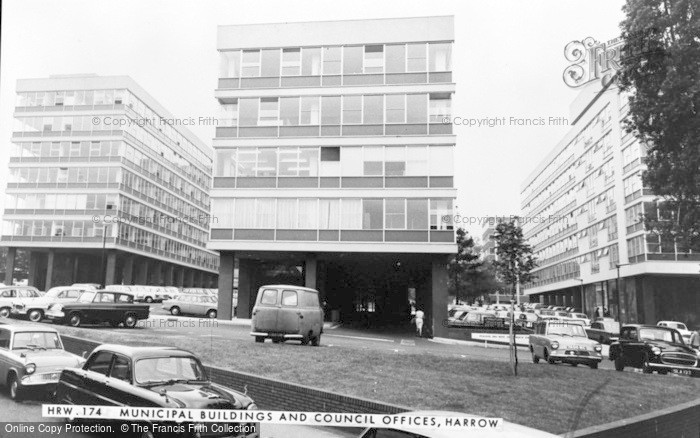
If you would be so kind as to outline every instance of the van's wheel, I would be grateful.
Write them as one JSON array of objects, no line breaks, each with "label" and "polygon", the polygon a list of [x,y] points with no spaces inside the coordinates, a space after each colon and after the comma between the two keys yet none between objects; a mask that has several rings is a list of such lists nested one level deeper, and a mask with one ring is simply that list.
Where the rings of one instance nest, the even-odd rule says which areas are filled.
[{"label": "van's wheel", "polygon": [[110,321],[109,323],[111,327],[116,328],[118,328],[120,324],[120,322],[118,321]]},{"label": "van's wheel", "polygon": [[170,313],[175,316],[176,316],[180,315],[181,311],[179,307],[175,306],[174,306],[170,309]]},{"label": "van's wheel", "polygon": [[312,346],[320,346],[321,336],[320,332],[316,337],[312,338],[311,342]]},{"label": "van's wheel", "polygon": [[615,370],[618,371],[623,371],[625,367],[624,359],[623,358],[621,354],[619,354],[615,357],[614,362]]},{"label": "van's wheel", "polygon": [[272,338],[272,342],[275,343],[282,343],[282,339],[278,338]]},{"label": "van's wheel", "polygon": [[33,322],[40,322],[43,318],[43,312],[40,310],[35,309],[30,311],[28,315],[28,319]]},{"label": "van's wheel", "polygon": [[81,317],[79,313],[75,312],[69,315],[69,324],[74,327],[79,327],[81,323]]},{"label": "van's wheel", "polygon": [[306,335],[304,335],[301,340],[301,345],[308,345],[310,340],[310,338],[308,334]]},{"label": "van's wheel", "polygon": [[643,373],[648,374],[652,374],[653,370],[651,369],[649,365],[649,357],[647,353],[645,353],[643,357],[642,364],[642,369]]},{"label": "van's wheel", "polygon": [[23,398],[23,392],[20,386],[18,376],[13,372],[8,379],[8,391],[11,399],[15,401],[21,401]]},{"label": "van's wheel", "polygon": [[598,363],[596,362],[592,362],[594,363],[590,363],[589,366],[592,369],[598,369]]},{"label": "van's wheel", "polygon": [[550,357],[547,349],[545,349],[544,352],[544,358],[549,364],[553,364],[555,363],[554,359],[553,359]]},{"label": "van's wheel", "polygon": [[207,317],[211,319],[216,319],[217,315],[217,311],[212,309],[213,310],[209,310],[208,314],[207,312]]},{"label": "van's wheel", "polygon": [[532,362],[536,364],[538,364],[540,360],[540,358],[535,354],[533,346],[530,346],[530,349],[532,357]]},{"label": "van's wheel", "polygon": [[258,343],[264,343],[265,339],[265,337],[260,336],[256,336],[255,338],[255,342]]},{"label": "van's wheel", "polygon": [[153,301],[154,301],[152,297],[148,296],[145,298],[145,302],[151,304],[149,303],[153,303]]},{"label": "van's wheel", "polygon": [[124,320],[124,324],[125,328],[133,328],[137,325],[137,321],[138,321],[135,315],[133,314],[127,314]]},{"label": "van's wheel", "polygon": [[10,313],[10,308],[4,307],[2,308],[0,308],[0,317],[7,318],[9,317]]}]

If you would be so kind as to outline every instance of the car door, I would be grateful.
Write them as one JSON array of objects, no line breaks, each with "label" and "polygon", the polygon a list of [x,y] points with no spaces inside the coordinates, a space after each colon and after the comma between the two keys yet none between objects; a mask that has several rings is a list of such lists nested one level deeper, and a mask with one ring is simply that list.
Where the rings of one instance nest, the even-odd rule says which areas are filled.
[{"label": "car door", "polygon": [[304,317],[299,308],[299,292],[295,290],[287,289],[282,290],[282,291],[277,319],[277,325],[280,332],[287,334],[293,334],[302,333],[300,330],[302,325],[302,321]]},{"label": "car door", "polygon": [[72,391],[68,389],[71,400],[74,404],[95,405],[103,405],[106,398],[106,390],[107,376],[109,373],[114,354],[106,350],[95,353],[90,356],[83,369],[75,372],[76,382],[66,382],[76,387]]},{"label": "car door", "polygon": [[112,363],[107,379],[105,391],[106,397],[104,401],[115,405],[124,406],[147,406],[150,404],[144,404],[140,397],[135,395],[133,389],[132,363],[131,359],[123,355],[115,354]]},{"label": "car door", "polygon": [[277,289],[271,288],[264,288],[258,295],[258,301],[253,314],[255,321],[255,329],[262,332],[274,332],[278,331],[277,328],[279,292]]},{"label": "car door", "polygon": [[13,361],[10,350],[10,343],[11,333],[9,329],[4,329],[0,327],[0,379],[4,380],[8,374],[9,369]]}]

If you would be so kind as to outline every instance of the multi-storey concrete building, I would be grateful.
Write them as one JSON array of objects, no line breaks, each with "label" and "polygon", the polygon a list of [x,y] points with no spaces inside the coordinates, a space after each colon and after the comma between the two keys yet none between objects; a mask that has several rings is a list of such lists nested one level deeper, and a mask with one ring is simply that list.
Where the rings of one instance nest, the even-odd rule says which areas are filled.
[{"label": "multi-storey concrete building", "polygon": [[205,248],[210,220],[208,191],[211,184],[212,153],[210,148],[177,122],[175,118],[128,76],[75,75],[18,81],[9,180],[7,189],[1,245],[9,247],[6,272],[12,273],[17,249],[30,251],[29,284],[44,288],[76,282],[201,286],[214,286],[218,270],[218,254]]},{"label": "multi-storey concrete building", "polygon": [[[624,130],[624,121],[628,111],[627,98],[613,85],[602,87],[594,83],[583,90],[572,106],[572,128],[525,182],[521,193],[525,235],[533,245],[540,265],[535,272],[537,279],[526,287],[531,301],[578,307],[591,315],[598,306],[606,308],[616,317],[619,313],[623,322],[655,323],[661,319],[679,320],[695,325],[700,321],[700,254],[689,252],[645,229],[640,214],[656,214],[658,198],[642,185],[641,175],[645,167],[646,146]],[[622,293],[618,295],[618,268]]]},{"label": "multi-storey concrete building", "polygon": [[223,113],[215,138],[216,162],[212,197],[213,215],[225,219],[212,228],[209,248],[221,251],[220,292],[220,315],[226,318],[235,258],[240,269],[238,288],[238,316],[249,317],[258,286],[270,282],[289,282],[319,288],[330,314],[347,322],[362,315],[382,321],[405,320],[412,299],[435,321],[434,333],[440,331],[446,314],[446,256],[457,251],[451,215],[456,191],[453,186],[453,156],[455,141],[450,122],[452,96],[455,90],[451,69],[453,17],[418,18],[223,26],[218,28],[218,49],[222,60],[216,95]]}]

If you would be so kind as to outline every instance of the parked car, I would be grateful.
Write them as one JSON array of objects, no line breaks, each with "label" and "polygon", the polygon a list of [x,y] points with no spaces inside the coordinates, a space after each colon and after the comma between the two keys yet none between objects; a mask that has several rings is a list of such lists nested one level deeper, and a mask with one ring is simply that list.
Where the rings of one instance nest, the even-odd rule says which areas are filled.
[{"label": "parked car", "polygon": [[602,361],[602,347],[600,343],[588,339],[582,324],[575,322],[551,320],[547,321],[540,321],[535,324],[534,333],[529,336],[529,346],[534,364],[538,363],[541,358],[552,364],[557,362],[568,363],[574,366],[584,364],[593,369],[598,368],[598,364]]},{"label": "parked car", "polygon": [[675,321],[659,321],[656,326],[667,327],[672,328],[677,330],[681,335],[685,343],[688,344],[692,333],[687,327],[684,323]]},{"label": "parked car", "polygon": [[567,315],[565,319],[572,321],[578,321],[582,322],[584,326],[589,326],[591,325],[591,321],[586,314],[582,313],[574,313],[572,312]]},{"label": "parked car", "polygon": [[655,371],[661,374],[671,373],[675,374],[700,377],[700,371],[697,353],[691,348],[684,344],[681,335],[676,329],[658,326],[633,324],[623,326],[620,333],[620,339],[610,345],[609,359],[614,361],[616,371],[622,371],[628,366],[642,369],[644,373],[651,373]]},{"label": "parked car", "polygon": [[251,335],[255,337],[255,342],[264,342],[266,338],[271,338],[274,343],[292,339],[301,341],[302,345],[310,343],[315,346],[320,345],[321,334],[323,333],[323,317],[324,313],[319,301],[318,291],[309,288],[287,285],[270,285],[260,287],[252,314],[251,327]]},{"label": "parked car", "polygon": [[162,308],[169,311],[173,315],[177,316],[183,314],[189,315],[204,316],[211,318],[216,318],[217,316],[218,301],[212,297],[207,295],[182,294],[176,298],[163,301]]},{"label": "parked car", "polygon": [[620,324],[611,318],[607,318],[590,323],[590,327],[585,328],[587,335],[589,339],[598,341],[599,343],[608,345],[619,338],[620,328]]},{"label": "parked car", "polygon": [[84,362],[83,358],[65,351],[59,333],[54,329],[45,325],[17,325],[8,324],[0,326],[0,383],[8,386],[10,397],[14,400],[21,400],[29,389],[33,389],[53,393],[63,368],[81,366]]},{"label": "parked car", "polygon": [[4,287],[0,287],[0,317],[8,318],[11,314],[13,303],[19,299],[28,300],[35,300],[40,298],[41,296],[40,292],[35,288],[30,286],[6,286]]},{"label": "parked car", "polygon": [[33,322],[39,322],[43,319],[46,312],[51,305],[57,303],[73,302],[77,300],[84,291],[89,290],[93,290],[79,287],[68,286],[56,287],[52,288],[39,298],[32,298],[20,297],[13,301],[13,305],[11,311],[11,316],[17,318],[26,317]]},{"label": "parked car", "polygon": [[518,324],[528,328],[532,328],[535,322],[537,322],[539,318],[537,314],[533,312],[526,311],[520,313],[516,322]]},{"label": "parked car", "polygon": [[149,317],[150,307],[145,304],[135,304],[133,295],[129,293],[107,290],[85,291],[76,302],[52,304],[46,313],[46,317],[56,323],[67,323],[75,327],[85,323],[98,323],[107,322],[115,328],[122,322],[126,328],[134,328],[138,321]]},{"label": "parked car", "polygon": [[[212,383],[202,363],[193,353],[173,347],[137,345],[133,346],[102,344],[95,349],[81,368],[68,368],[61,373],[56,390],[56,403],[104,406],[145,406],[177,409],[181,408],[198,409],[252,410],[258,409],[251,398],[246,394],[218,384]],[[207,434],[207,436],[230,436],[229,432],[224,431],[219,434]]]},{"label": "parked car", "polygon": [[[417,427],[396,421],[390,428],[383,428],[371,427],[367,428],[360,434],[359,438],[451,438],[465,434],[461,430],[441,427],[430,428],[426,427]],[[477,436],[481,438],[554,438],[559,436],[553,434],[506,421],[504,420],[501,428],[487,429],[481,429],[476,434],[467,433],[463,436]],[[417,411],[396,415],[406,415],[415,416],[420,424],[425,417],[450,417],[455,424],[470,425],[473,417],[463,413],[443,411]]]},{"label": "parked car", "polygon": [[480,311],[478,312],[469,312],[460,319],[447,324],[453,327],[488,327],[501,328],[506,326],[506,318],[498,317],[491,313]]}]

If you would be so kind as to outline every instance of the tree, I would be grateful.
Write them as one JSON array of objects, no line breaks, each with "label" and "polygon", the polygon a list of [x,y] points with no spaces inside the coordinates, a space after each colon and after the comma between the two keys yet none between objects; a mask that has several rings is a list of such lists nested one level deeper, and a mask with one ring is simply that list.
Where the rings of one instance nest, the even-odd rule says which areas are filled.
[{"label": "tree", "polygon": [[625,128],[629,132],[634,132],[640,141],[648,145],[647,168],[642,177],[644,185],[660,198],[659,214],[645,215],[645,225],[666,240],[677,244],[681,251],[700,251],[700,129],[700,7],[697,0],[628,0],[623,9],[627,17],[621,24],[624,43],[618,76],[618,83],[621,90],[629,93],[629,114]]},{"label": "tree", "polygon": [[[498,274],[505,283],[512,285],[513,295],[517,293],[519,298],[519,285],[524,282],[528,282],[535,279],[531,272],[537,265],[530,246],[523,237],[522,229],[517,223],[517,219],[509,222],[501,222],[496,226],[494,237],[496,244],[497,261],[495,263]],[[510,338],[511,364],[513,372],[517,377],[517,348],[513,329],[514,323],[514,298],[511,302]]]},{"label": "tree", "polygon": [[457,252],[448,264],[448,289],[450,294],[454,294],[457,304],[461,299],[474,295],[471,291],[471,286],[477,271],[480,265],[480,258],[473,239],[464,229],[458,228],[456,232],[457,238]]}]

